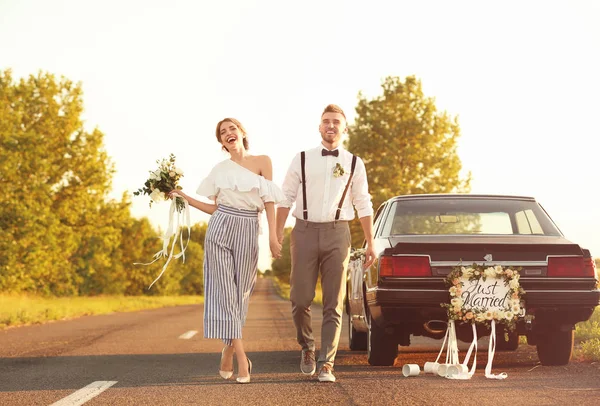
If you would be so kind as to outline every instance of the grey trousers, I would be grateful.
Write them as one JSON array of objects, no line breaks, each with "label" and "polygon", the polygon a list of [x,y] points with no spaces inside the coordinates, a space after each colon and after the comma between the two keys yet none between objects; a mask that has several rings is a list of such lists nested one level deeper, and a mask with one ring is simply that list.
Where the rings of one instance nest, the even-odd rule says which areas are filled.
[{"label": "grey trousers", "polygon": [[311,304],[315,296],[316,283],[320,271],[323,297],[323,319],[321,333],[321,344],[318,362],[319,368],[326,364],[333,366],[341,332],[343,310],[346,287],[346,269],[348,264],[351,244],[351,237],[348,222],[344,221],[321,223],[317,223],[296,219],[296,224],[291,233],[291,250],[292,268],[290,280],[291,290],[290,295],[293,319],[297,330],[297,339],[303,350],[315,350],[311,316]]}]

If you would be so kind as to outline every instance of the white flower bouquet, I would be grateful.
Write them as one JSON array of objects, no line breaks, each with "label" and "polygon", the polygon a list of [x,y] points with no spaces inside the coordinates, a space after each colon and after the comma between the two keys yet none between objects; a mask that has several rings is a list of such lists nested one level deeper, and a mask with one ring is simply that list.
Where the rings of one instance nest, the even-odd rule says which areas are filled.
[{"label": "white flower bouquet", "polygon": [[[168,193],[175,189],[182,189],[178,184],[181,177],[183,177],[183,171],[175,165],[175,156],[171,153],[168,159],[157,160],[158,168],[153,171],[149,171],[149,178],[145,181],[144,186],[132,194],[137,196],[142,195],[146,195],[150,196],[150,207],[155,203],[167,200]],[[185,203],[181,197],[176,197],[175,200],[177,212],[182,212],[185,207]]]},{"label": "white flower bouquet", "polygon": [[[149,290],[163,274],[171,260],[182,257],[185,262],[185,251],[189,242],[190,236],[190,220],[189,209],[187,201],[181,197],[176,196],[172,202],[169,217],[169,225],[161,238],[163,242],[163,248],[154,255],[154,260],[148,263],[134,263],[140,265],[150,265],[161,258],[166,257],[167,259],[158,277],[150,284]],[[169,192],[182,188],[178,184],[178,183],[184,172],[175,165],[175,156],[171,153],[168,159],[157,160],[158,168],[150,173],[149,178],[145,181],[144,186],[132,194],[137,196],[142,195],[146,195],[150,196],[150,207],[155,203],[167,200]],[[184,244],[182,232],[180,226],[187,228],[187,242]],[[174,249],[178,240],[180,241],[181,250],[178,254],[174,254]],[[170,250],[168,245],[173,237]]]}]

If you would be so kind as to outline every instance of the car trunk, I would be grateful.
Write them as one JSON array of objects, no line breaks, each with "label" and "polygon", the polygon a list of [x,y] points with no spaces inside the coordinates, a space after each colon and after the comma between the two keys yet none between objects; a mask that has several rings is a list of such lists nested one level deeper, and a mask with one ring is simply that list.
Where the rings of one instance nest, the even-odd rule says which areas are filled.
[{"label": "car trunk", "polygon": [[408,278],[396,277],[384,278],[379,282],[383,285],[392,285],[415,289],[427,288],[429,289],[443,287],[442,279],[450,273],[453,267],[461,265],[467,266],[475,263],[485,265],[500,265],[504,267],[511,267],[520,271],[522,288],[529,292],[551,289],[559,289],[565,291],[594,289],[596,281],[594,277],[571,277],[567,275],[560,277],[548,277],[548,256],[567,257],[583,257],[583,252],[579,246],[561,237],[539,236],[399,236],[389,238],[391,247],[384,251],[382,255],[402,256],[423,255],[430,256],[431,273],[429,277]]},{"label": "car trunk", "polygon": [[401,236],[388,238],[392,248],[385,250],[384,255],[430,255],[433,276],[443,276],[450,272],[451,268],[458,265],[469,265],[473,263],[519,267],[523,268],[522,276],[544,276],[546,263],[548,255],[581,256],[583,252],[578,245],[560,237],[538,236],[439,236]]}]

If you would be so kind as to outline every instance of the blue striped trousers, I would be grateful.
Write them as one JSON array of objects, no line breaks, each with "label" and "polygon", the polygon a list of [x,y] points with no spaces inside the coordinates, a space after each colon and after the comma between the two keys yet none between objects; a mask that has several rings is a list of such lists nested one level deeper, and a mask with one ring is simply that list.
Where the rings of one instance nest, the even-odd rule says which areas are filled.
[{"label": "blue striped trousers", "polygon": [[242,210],[220,205],[217,210],[213,213],[209,221],[204,244],[204,288],[205,292],[204,315],[204,337],[222,339],[226,345],[232,345],[232,339],[242,339],[242,328],[246,319],[250,297],[256,283],[258,255],[258,240],[259,220],[257,211]]}]

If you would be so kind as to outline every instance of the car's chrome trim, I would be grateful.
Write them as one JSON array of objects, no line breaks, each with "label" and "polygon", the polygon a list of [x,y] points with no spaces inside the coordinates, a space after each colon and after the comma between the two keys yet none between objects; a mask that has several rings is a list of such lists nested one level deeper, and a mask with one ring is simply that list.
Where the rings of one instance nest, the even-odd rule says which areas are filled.
[{"label": "car's chrome trim", "polygon": [[[448,289],[406,289],[388,288],[374,287],[366,289],[367,292],[381,291],[390,292],[416,292],[414,291],[423,292],[448,292]],[[594,292],[598,289],[577,290],[553,289],[531,289],[526,291],[527,294],[528,292],[535,293],[573,293],[590,292]]]},{"label": "car's chrome trim", "polygon": [[523,279],[527,281],[528,282],[542,281],[547,282],[551,281],[552,282],[581,282],[586,281],[590,282],[596,279],[592,277],[572,277],[568,278],[560,277],[521,277],[521,279]]},{"label": "car's chrome trim", "polygon": [[487,266],[493,266],[497,265],[504,266],[511,266],[515,267],[520,266],[547,266],[547,261],[521,261],[517,262],[511,261],[489,261],[491,262],[475,261],[461,264],[454,261],[434,261],[430,263],[432,267],[449,267],[462,266],[466,267],[470,266],[474,263],[478,265]]},{"label": "car's chrome trim", "polygon": [[[526,295],[528,293],[589,293],[598,291],[596,290],[546,290],[537,290],[533,289],[535,290],[530,290],[526,291]],[[525,300],[527,299],[525,296]]]},{"label": "car's chrome trim", "polygon": [[[369,288],[365,290],[368,292],[378,291],[395,292],[413,292],[417,291],[417,290],[413,289],[405,289],[387,288],[376,287],[372,288]],[[418,289],[418,291],[419,292],[448,292],[448,290],[446,289]]]}]

